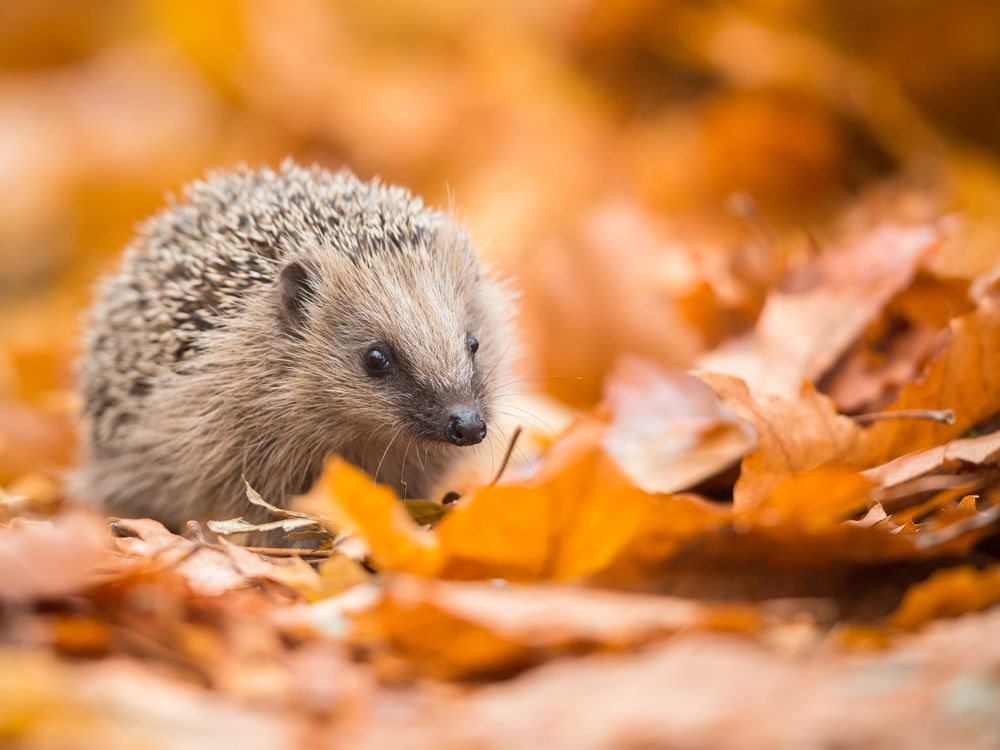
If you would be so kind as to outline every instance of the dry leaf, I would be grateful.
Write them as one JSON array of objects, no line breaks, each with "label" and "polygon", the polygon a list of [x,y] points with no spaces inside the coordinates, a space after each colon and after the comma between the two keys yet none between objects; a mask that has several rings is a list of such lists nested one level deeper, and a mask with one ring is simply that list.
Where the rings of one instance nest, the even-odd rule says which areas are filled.
[{"label": "dry leaf", "polygon": [[553,655],[636,648],[674,633],[702,628],[737,629],[737,625],[752,633],[759,623],[750,609],[712,607],[685,600],[608,592],[596,592],[572,587],[499,585],[494,583],[442,582],[397,575],[389,578],[377,606],[358,615],[359,639],[371,648],[387,648],[420,671],[444,678],[470,678],[513,673]]},{"label": "dry leaf", "polygon": [[946,442],[985,422],[1000,413],[1000,298],[986,297],[980,300],[976,310],[954,320],[951,325],[949,343],[940,355],[929,363],[918,379],[904,387],[889,409],[951,409],[957,417],[952,425],[923,420],[893,420],[874,425],[868,433],[872,444],[878,446],[879,463],[912,451],[926,449]]},{"label": "dry leaf", "polygon": [[853,421],[838,414],[829,399],[806,383],[796,399],[785,399],[774,396],[753,397],[745,383],[738,379],[713,373],[699,373],[699,377],[714,389],[722,402],[739,416],[751,422],[757,430],[757,446],[743,460],[740,476],[734,489],[734,505],[737,510],[751,508],[759,504],[769,491],[786,479],[802,474],[823,464],[832,461],[862,466],[868,458],[869,438]]},{"label": "dry leaf", "polygon": [[805,379],[814,383],[825,374],[862,333],[893,297],[913,280],[917,267],[941,241],[939,228],[927,225],[903,226],[890,223],[874,227],[869,233],[824,253],[785,282],[786,288],[773,291],[768,298],[752,337],[723,347],[701,358],[698,369],[736,376],[744,380],[755,396],[795,397]]},{"label": "dry leaf", "polygon": [[64,514],[52,520],[34,521],[18,518],[0,527],[0,598],[13,602],[20,602],[72,595],[97,582],[104,568],[112,565],[110,538],[104,525],[92,516],[80,514]]},{"label": "dry leaf", "polygon": [[1000,462],[1000,431],[986,435],[952,441],[934,448],[907,454],[880,466],[865,471],[864,475],[885,488],[890,488],[934,474],[948,474],[955,473],[966,466],[996,468]]},{"label": "dry leaf", "polygon": [[218,596],[232,589],[247,586],[247,577],[235,567],[229,556],[223,551],[213,549],[171,533],[160,523],[147,519],[117,519],[114,524],[119,533],[125,532],[131,536],[117,537],[115,541],[120,550],[145,562],[168,567],[180,573],[194,590],[206,596]]},{"label": "dry leaf", "polygon": [[967,613],[985,610],[1000,602],[1000,566],[995,565],[983,570],[978,570],[970,566],[965,566],[939,571],[927,581],[909,590],[899,608],[892,614],[890,621],[892,625],[907,630],[915,630],[939,619],[958,617]]},{"label": "dry leaf", "polygon": [[711,389],[691,374],[664,370],[640,359],[625,359],[605,384],[604,408],[610,412],[611,423],[603,440],[603,447],[617,462],[632,483],[648,492],[670,493],[691,488],[737,463],[754,446],[755,434],[751,423],[738,418],[721,404]]}]

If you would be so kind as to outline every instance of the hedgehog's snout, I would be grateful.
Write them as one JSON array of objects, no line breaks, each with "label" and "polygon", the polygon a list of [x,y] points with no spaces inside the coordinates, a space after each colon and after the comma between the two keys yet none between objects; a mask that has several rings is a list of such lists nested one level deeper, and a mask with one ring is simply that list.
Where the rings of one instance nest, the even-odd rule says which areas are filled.
[{"label": "hedgehog's snout", "polygon": [[473,407],[467,406],[460,406],[450,410],[448,417],[445,431],[446,439],[451,443],[458,446],[469,446],[479,444],[485,439],[487,432],[486,423],[479,411]]}]

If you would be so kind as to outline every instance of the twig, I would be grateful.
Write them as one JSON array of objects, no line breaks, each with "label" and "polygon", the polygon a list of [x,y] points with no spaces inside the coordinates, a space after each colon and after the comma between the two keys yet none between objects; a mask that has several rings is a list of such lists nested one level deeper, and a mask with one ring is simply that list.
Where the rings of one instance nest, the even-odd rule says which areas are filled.
[{"label": "twig", "polygon": [[852,418],[860,424],[869,424],[879,421],[898,419],[926,420],[948,425],[954,425],[956,416],[954,410],[949,409],[943,410],[903,409],[902,410],[875,412],[857,415]]},{"label": "twig", "polygon": [[522,432],[522,428],[519,424],[515,429],[511,437],[510,441],[500,465],[493,479],[486,486],[491,487],[497,484],[507,467],[517,442]]}]

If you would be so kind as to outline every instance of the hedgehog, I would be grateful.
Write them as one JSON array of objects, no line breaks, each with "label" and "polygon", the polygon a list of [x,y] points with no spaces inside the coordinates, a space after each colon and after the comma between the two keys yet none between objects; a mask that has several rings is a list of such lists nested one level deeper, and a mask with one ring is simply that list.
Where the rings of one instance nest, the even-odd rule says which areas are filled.
[{"label": "hedgehog", "polygon": [[511,350],[513,298],[509,285],[477,260],[465,230],[449,213],[431,209],[403,188],[285,161],[279,169],[221,171],[195,182],[139,230],[116,272],[101,282],[86,327],[78,378],[83,404],[80,434],[83,455],[75,479],[76,494],[100,503],[111,515],[155,518],[175,530],[189,520],[256,514],[246,503],[246,483],[279,507],[311,487],[329,456],[338,455],[405,497],[427,497],[473,446],[483,443],[493,423]]}]

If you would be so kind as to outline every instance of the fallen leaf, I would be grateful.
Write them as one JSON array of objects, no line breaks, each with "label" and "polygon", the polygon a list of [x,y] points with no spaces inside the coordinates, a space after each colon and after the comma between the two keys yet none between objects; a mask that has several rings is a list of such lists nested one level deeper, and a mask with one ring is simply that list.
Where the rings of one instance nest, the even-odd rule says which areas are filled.
[{"label": "fallen leaf", "polygon": [[952,425],[925,420],[891,420],[875,424],[869,431],[869,439],[879,450],[871,463],[880,463],[912,451],[926,449],[946,442],[989,420],[1000,413],[1000,299],[988,296],[981,299],[973,312],[955,319],[950,326],[950,341],[939,356],[930,361],[918,379],[903,388],[889,410],[919,409],[924,410],[951,409],[957,417]]},{"label": "fallen leaf", "polygon": [[219,596],[227,591],[247,585],[247,577],[235,567],[229,555],[222,551],[210,548],[172,533],[158,522],[148,519],[117,519],[114,524],[119,533],[127,533],[131,535],[117,537],[115,541],[120,550],[138,558],[141,563],[170,567],[183,576],[194,590],[206,596]]},{"label": "fallen leaf", "polygon": [[911,588],[898,608],[888,620],[893,626],[906,630],[916,630],[934,621],[947,618],[955,618],[968,613],[982,611],[1000,602],[1000,564],[981,570],[967,566],[938,571],[925,582]]},{"label": "fallen leaf", "polygon": [[67,513],[50,520],[30,520],[19,517],[0,527],[0,598],[15,603],[75,594],[100,580],[104,567],[113,565],[111,541],[105,525],[93,516],[80,513]]},{"label": "fallen leaf", "polygon": [[309,493],[303,497],[303,502],[310,507],[321,508],[333,518],[334,523],[357,533],[366,541],[373,561],[379,569],[402,571],[430,575],[440,568],[441,550],[435,535],[418,527],[390,489],[374,483],[368,475],[339,459],[332,459],[326,466],[321,476]]},{"label": "fallen leaf", "polygon": [[719,402],[711,388],[693,375],[663,369],[651,363],[635,358],[624,359],[605,383],[604,409],[610,413],[611,422],[602,444],[634,485],[650,493],[669,493],[689,489],[737,463],[755,444],[755,431],[750,423],[737,417]]},{"label": "fallen leaf", "polygon": [[[846,657],[836,652],[783,654],[743,638],[698,632],[654,644],[638,653],[602,654],[551,663],[507,681],[474,690],[425,711],[402,712],[364,725],[352,736],[355,747],[458,748],[568,747],[595,750],[625,747],[673,747],[677,746],[715,748],[795,747],[805,737],[807,742],[854,748],[878,746],[918,748],[953,747],[990,748],[997,731],[995,700],[1000,653],[994,634],[1000,625],[1000,612],[994,611],[952,622],[905,640],[894,650]],[[760,721],[780,705],[783,709],[781,721]]]},{"label": "fallen leaf", "polygon": [[0,737],[25,746],[75,748],[99,746],[111,748],[152,747],[181,750],[216,747],[232,741],[249,750],[269,750],[282,747],[296,724],[271,708],[253,707],[206,689],[160,675],[136,661],[118,658],[95,664],[71,664],[39,653],[0,651]]},{"label": "fallen leaf", "polygon": [[285,532],[290,532],[301,529],[317,529],[317,524],[314,520],[306,518],[289,518],[263,523],[251,523],[240,517],[220,521],[212,520],[207,521],[207,525],[211,531],[223,535],[228,535],[246,533],[259,533],[277,530],[281,530]]},{"label": "fallen leaf", "polygon": [[669,496],[650,495],[631,485],[617,466],[599,447],[605,428],[599,421],[582,421],[551,452],[534,478],[513,484],[488,486],[477,490],[457,504],[433,531],[422,531],[405,512],[390,490],[373,484],[368,476],[340,461],[331,462],[309,497],[312,504],[321,504],[329,514],[364,538],[377,569],[456,578],[507,578],[511,580],[572,580],[598,571],[631,542],[650,517],[663,512],[664,505],[674,502]]},{"label": "fallen leaf", "polygon": [[284,560],[267,559],[221,538],[220,543],[238,572],[248,580],[269,581],[281,584],[308,597],[317,595],[321,588],[321,580],[319,574],[298,556],[291,556]]},{"label": "fallen leaf", "polygon": [[739,379],[714,373],[699,373],[699,377],[715,390],[721,402],[742,418],[752,423],[757,430],[757,445],[742,461],[740,476],[734,488],[734,508],[741,510],[754,507],[775,487],[786,479],[802,474],[825,463],[833,461],[862,467],[869,458],[869,439],[864,430],[851,420],[838,414],[831,401],[808,384],[803,385],[797,398],[783,398],[776,396],[753,396],[746,384]]},{"label": "fallen leaf", "polygon": [[909,226],[885,223],[822,254],[787,280],[784,288],[773,291],[768,297],[755,330],[749,338],[726,345],[702,357],[697,364],[698,369],[741,377],[755,396],[795,397],[805,380],[815,382],[829,370],[898,292],[910,284],[920,264],[941,242],[940,228],[928,224]]},{"label": "fallen leaf", "polygon": [[748,609],[714,607],[687,600],[588,590],[566,586],[524,586],[471,582],[446,582],[396,575],[388,578],[378,604],[357,616],[359,632],[355,639],[371,648],[386,648],[421,672],[443,678],[477,678],[514,673],[554,655],[637,648],[676,632],[723,627],[734,631],[737,621],[750,634],[758,627],[757,615]]},{"label": "fallen leaf", "polygon": [[966,281],[921,273],[912,284],[895,297],[881,317],[876,319],[865,334],[818,383],[820,389],[831,397],[841,411],[851,413],[869,412],[882,410],[895,399],[900,388],[914,379],[928,362],[947,342],[946,331],[951,319],[969,313],[974,307]]},{"label": "fallen leaf", "polygon": [[517,581],[534,580],[573,580],[598,571],[635,538],[637,532],[651,515],[660,511],[664,500],[632,486],[612,459],[598,447],[605,428],[601,423],[581,421],[547,457],[535,477],[523,483],[485,487],[470,495],[436,529],[442,553],[440,573],[446,577],[469,578],[498,577]]},{"label": "fallen leaf", "polygon": [[1000,431],[978,437],[955,440],[923,451],[910,453],[864,472],[865,476],[885,488],[892,488],[934,474],[952,474],[962,470],[963,466],[996,468],[1000,463]]}]

